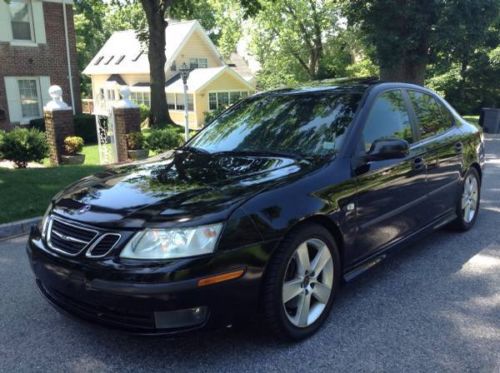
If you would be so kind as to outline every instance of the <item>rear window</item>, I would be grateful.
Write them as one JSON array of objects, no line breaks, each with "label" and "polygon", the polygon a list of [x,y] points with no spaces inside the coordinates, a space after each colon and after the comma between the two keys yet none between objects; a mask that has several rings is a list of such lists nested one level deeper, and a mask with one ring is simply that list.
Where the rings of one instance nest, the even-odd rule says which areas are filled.
[{"label": "rear window", "polygon": [[445,131],[453,125],[453,118],[446,108],[432,96],[425,93],[414,91],[409,91],[409,96],[414,108],[418,121],[418,125],[421,137],[423,139],[436,135]]}]

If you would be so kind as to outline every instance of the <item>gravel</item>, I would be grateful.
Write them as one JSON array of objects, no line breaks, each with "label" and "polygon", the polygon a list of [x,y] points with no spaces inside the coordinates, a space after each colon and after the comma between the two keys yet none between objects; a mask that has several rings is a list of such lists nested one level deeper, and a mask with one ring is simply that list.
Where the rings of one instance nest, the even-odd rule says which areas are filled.
[{"label": "gravel", "polygon": [[344,287],[339,296],[331,316],[320,332],[308,340],[296,345],[279,344],[248,320],[251,326],[200,333],[171,338],[143,338],[130,336],[73,320],[61,315],[51,308],[36,289],[24,250],[26,236],[0,242],[0,372],[44,371],[61,372],[155,371],[159,370],[194,371],[345,371],[426,372],[431,371],[500,372],[500,136],[489,135],[487,141],[488,163],[483,187],[482,208],[475,228],[463,235],[442,230],[399,252],[357,280]]}]

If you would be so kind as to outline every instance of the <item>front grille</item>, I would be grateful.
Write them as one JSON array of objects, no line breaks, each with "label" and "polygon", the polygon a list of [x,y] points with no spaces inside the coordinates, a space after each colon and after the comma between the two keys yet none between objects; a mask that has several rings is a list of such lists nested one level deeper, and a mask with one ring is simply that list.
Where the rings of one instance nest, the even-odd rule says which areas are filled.
[{"label": "front grille", "polygon": [[77,255],[81,252],[97,237],[98,233],[97,231],[89,228],[85,228],[65,221],[57,218],[51,217],[48,230],[47,240],[50,248],[56,251],[73,256]]},{"label": "front grille", "polygon": [[85,254],[89,257],[103,257],[114,248],[120,239],[122,235],[113,233],[106,233],[99,238]]}]

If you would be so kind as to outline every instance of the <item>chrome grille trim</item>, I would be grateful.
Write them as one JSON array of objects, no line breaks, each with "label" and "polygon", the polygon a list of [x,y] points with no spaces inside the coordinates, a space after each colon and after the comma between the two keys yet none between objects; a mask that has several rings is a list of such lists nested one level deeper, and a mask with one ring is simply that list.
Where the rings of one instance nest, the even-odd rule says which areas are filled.
[{"label": "chrome grille trim", "polygon": [[[54,216],[50,216],[49,218],[47,233],[47,245],[53,250],[57,252],[65,255],[74,257],[77,256],[87,249],[89,244],[98,236],[99,232],[96,230],[85,227]],[[53,229],[53,224],[55,220],[61,224],[65,225],[85,231],[93,233],[93,237],[88,241],[83,240],[67,235],[65,235]],[[75,253],[71,253],[61,248],[59,248],[52,243],[52,236],[53,234],[62,240],[74,243],[78,243],[84,245],[79,251]]]},{"label": "chrome grille trim", "polygon": [[[106,256],[117,246],[121,239],[121,234],[115,233],[105,233],[94,242],[91,246],[86,252],[85,256],[89,258],[101,258]],[[99,255],[92,255],[92,251],[103,239],[107,237],[108,236],[113,236],[117,237],[117,239],[115,243],[103,254]]]}]

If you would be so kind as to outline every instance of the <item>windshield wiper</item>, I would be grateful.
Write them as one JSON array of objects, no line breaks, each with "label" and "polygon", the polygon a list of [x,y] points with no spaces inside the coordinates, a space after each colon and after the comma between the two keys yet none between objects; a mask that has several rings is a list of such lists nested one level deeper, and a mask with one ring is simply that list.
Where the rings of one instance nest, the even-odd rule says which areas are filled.
[{"label": "windshield wiper", "polygon": [[224,155],[245,156],[249,156],[278,157],[282,157],[302,160],[304,157],[299,154],[287,152],[280,151],[260,150],[230,150],[228,151],[222,151],[211,153],[214,155]]},{"label": "windshield wiper", "polygon": [[183,151],[187,151],[196,154],[211,154],[211,153],[204,149],[199,148],[191,146],[185,146],[179,149],[179,150]]}]

